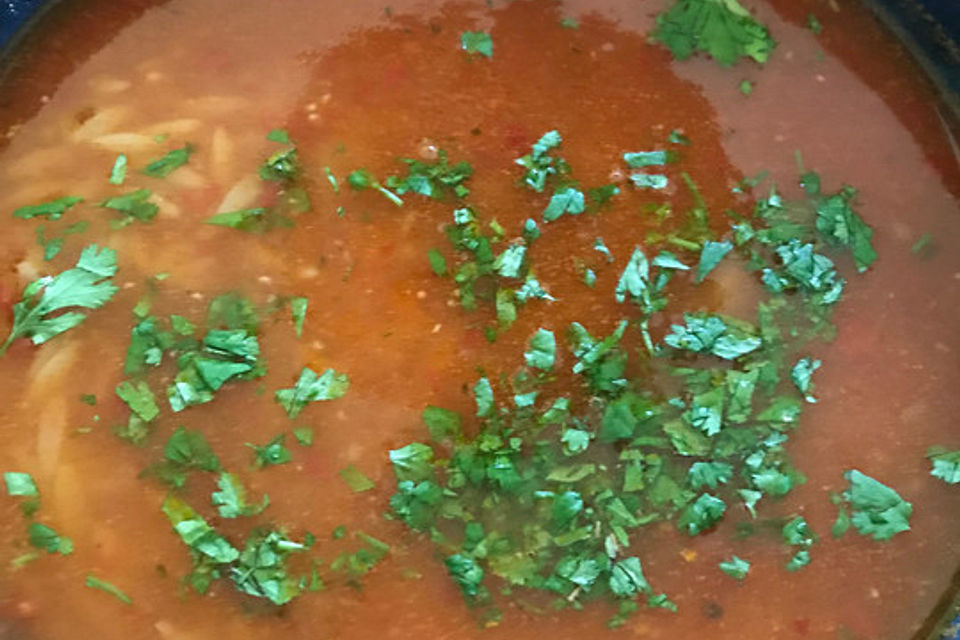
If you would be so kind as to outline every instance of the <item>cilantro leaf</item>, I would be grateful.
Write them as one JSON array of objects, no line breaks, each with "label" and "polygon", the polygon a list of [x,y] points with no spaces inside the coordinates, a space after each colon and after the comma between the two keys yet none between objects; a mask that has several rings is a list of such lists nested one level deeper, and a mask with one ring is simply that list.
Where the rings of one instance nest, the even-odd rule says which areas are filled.
[{"label": "cilantro leaf", "polygon": [[650,166],[660,166],[665,165],[672,160],[672,153],[667,151],[658,150],[654,151],[628,152],[623,154],[623,159],[630,168],[642,168]]},{"label": "cilantro leaf", "polygon": [[666,188],[669,184],[669,179],[664,175],[660,174],[634,173],[628,176],[632,184],[639,189],[646,189],[661,190]]},{"label": "cilantro leaf", "polygon": [[288,603],[300,594],[302,590],[299,581],[288,573],[286,566],[287,558],[291,553],[303,551],[305,546],[287,539],[282,533],[274,531],[256,533],[248,539],[243,551],[238,556],[236,566],[231,568],[230,577],[238,590],[252,596],[266,599],[279,606]]},{"label": "cilantro leaf", "polygon": [[275,399],[285,410],[289,418],[294,418],[306,407],[309,402],[333,400],[343,397],[349,388],[349,379],[346,374],[340,374],[329,368],[319,376],[308,367],[305,366],[293,388],[275,391]]},{"label": "cilantro leaf", "polygon": [[566,213],[572,215],[577,215],[585,211],[585,197],[583,192],[573,187],[568,186],[556,190],[550,200],[549,204],[543,212],[543,217],[546,222],[551,222],[556,220]]},{"label": "cilantro leaf", "polygon": [[270,227],[265,215],[269,212],[266,208],[251,208],[215,214],[203,222],[210,225],[227,227],[247,232],[257,233],[261,233]]},{"label": "cilantro leaf", "polygon": [[5,472],[3,474],[7,492],[9,496],[38,496],[39,492],[33,479],[29,473],[17,472]]},{"label": "cilantro leaf", "polygon": [[745,578],[749,571],[751,566],[750,562],[742,559],[735,555],[730,560],[722,561],[719,565],[720,570],[736,580],[741,581]]},{"label": "cilantro leaf", "polygon": [[877,254],[872,244],[873,231],[853,209],[851,203],[857,192],[853,187],[846,186],[835,194],[827,195],[820,193],[820,178],[816,173],[808,172],[801,177],[801,181],[814,203],[817,215],[816,228],[830,245],[849,248],[854,258],[858,271],[863,272],[876,261]]},{"label": "cilantro leaf", "polygon": [[74,549],[73,541],[68,537],[59,535],[56,531],[49,527],[40,523],[34,522],[29,524],[28,529],[28,536],[30,544],[36,548],[47,551],[48,554],[58,553],[62,555],[68,555],[72,553]]},{"label": "cilantro leaf", "polygon": [[954,451],[950,451],[943,447],[935,446],[928,449],[927,456],[933,465],[930,474],[948,484],[956,484],[960,483],[960,450]]},{"label": "cilantro leaf", "polygon": [[296,148],[290,147],[276,152],[266,159],[259,169],[259,175],[262,180],[290,183],[300,176],[301,168]]},{"label": "cilantro leaf", "polygon": [[246,445],[253,449],[255,454],[254,467],[259,468],[284,464],[288,463],[292,461],[292,454],[289,449],[285,446],[285,434],[280,434],[269,441],[266,445],[260,446],[248,443]]},{"label": "cilantro leaf", "polygon": [[432,448],[425,444],[415,442],[398,449],[389,451],[389,457],[395,474],[399,481],[419,481],[432,478],[433,474],[433,462],[434,453]]},{"label": "cilantro leaf", "polygon": [[757,350],[762,344],[761,338],[753,335],[752,328],[730,324],[719,316],[699,313],[698,314],[684,313],[685,325],[671,325],[671,332],[663,339],[666,344],[677,349],[686,350],[698,353],[708,353],[723,359],[732,360]]},{"label": "cilantro leaf", "polygon": [[53,221],[59,220],[65,212],[77,204],[83,202],[84,198],[73,196],[66,196],[55,200],[35,205],[26,206],[16,209],[13,213],[13,217],[21,219],[31,219],[37,217],[42,217],[48,220]]},{"label": "cilantro leaf", "polygon": [[377,486],[370,478],[352,464],[351,463],[337,473],[340,477],[349,487],[353,492],[358,493],[365,492],[373,489]]},{"label": "cilantro leaf", "polygon": [[265,494],[259,505],[249,504],[246,498],[246,490],[240,480],[234,473],[222,472],[218,480],[217,485],[220,490],[211,494],[212,503],[216,506],[221,517],[230,519],[242,516],[252,516],[261,513],[269,504],[269,497]]},{"label": "cilantro leaf", "polygon": [[461,35],[460,41],[461,45],[461,49],[470,54],[480,54],[488,58],[493,58],[493,42],[489,34],[485,32],[464,31]]},{"label": "cilantro leaf", "polygon": [[707,276],[733,248],[733,244],[725,240],[720,242],[706,241],[703,245],[700,257],[697,273],[694,280],[697,284],[701,283]]},{"label": "cilantro leaf", "polygon": [[129,381],[125,381],[116,386],[115,392],[117,396],[127,404],[133,413],[137,415],[140,419],[146,422],[150,422],[158,416],[160,412],[155,400],[155,396],[146,383],[141,380],[135,384]]},{"label": "cilantro leaf", "polygon": [[525,352],[524,357],[527,365],[531,367],[545,371],[551,371],[554,367],[556,351],[556,340],[553,332],[540,328],[530,341],[529,350]]},{"label": "cilantro leaf", "polygon": [[438,443],[448,440],[453,440],[459,437],[461,433],[461,418],[458,413],[443,408],[432,406],[427,406],[422,413],[422,421],[427,428],[433,440]]},{"label": "cilantro leaf", "polygon": [[142,173],[148,176],[158,178],[164,178],[178,168],[188,163],[190,157],[194,151],[194,147],[188,143],[184,147],[170,151],[162,157],[151,162],[142,170]]},{"label": "cilantro leaf", "polygon": [[697,535],[712,528],[721,520],[726,510],[726,505],[723,500],[704,492],[696,500],[683,511],[677,522],[679,528],[692,536]]},{"label": "cilantro leaf", "polygon": [[693,489],[700,489],[704,487],[708,487],[714,490],[720,484],[726,484],[733,476],[733,468],[730,464],[722,462],[695,462],[690,468],[688,475],[688,482]]},{"label": "cilantro leaf", "polygon": [[614,564],[610,572],[609,585],[611,591],[616,595],[622,597],[631,597],[639,593],[650,593],[652,590],[643,573],[641,561],[636,557],[629,557]]},{"label": "cilantro leaf", "polygon": [[299,445],[306,447],[310,446],[314,443],[315,435],[314,429],[310,427],[301,427],[293,429],[293,434]]},{"label": "cilantro leaf", "polygon": [[451,191],[457,198],[464,198],[470,193],[464,182],[473,175],[473,168],[467,161],[460,161],[453,165],[449,163],[446,152],[441,149],[438,153],[437,160],[431,163],[409,158],[401,159],[408,167],[408,175],[402,178],[398,176],[389,176],[385,182],[386,186],[395,190],[397,194],[402,195],[410,192],[439,200],[445,191]]},{"label": "cilantro leaf", "polygon": [[185,502],[174,496],[168,496],[163,503],[162,510],[183,542],[194,551],[207,557],[216,562],[227,563],[235,561],[240,555],[239,551],[217,532]]},{"label": "cilantro leaf", "polygon": [[471,557],[460,554],[455,554],[447,557],[444,561],[450,575],[460,588],[463,595],[469,599],[476,599],[485,597],[487,592],[482,583],[484,578],[484,571]]},{"label": "cilantro leaf", "polygon": [[109,183],[115,185],[120,185],[124,184],[126,178],[128,162],[127,156],[124,154],[119,154],[115,160],[108,179]]},{"label": "cilantro leaf", "polygon": [[77,311],[66,311],[58,315],[51,314],[73,308],[97,309],[109,301],[118,290],[111,280],[117,271],[115,251],[107,248],[101,249],[96,245],[90,245],[83,250],[76,266],[57,275],[44,277],[34,281],[24,288],[22,300],[13,306],[14,316],[10,335],[0,348],[0,356],[15,339],[23,337],[30,338],[34,345],[38,345],[80,324],[86,319],[86,315]]},{"label": "cilantro leaf", "polygon": [[897,534],[910,529],[909,522],[913,512],[911,503],[904,501],[896,491],[857,470],[850,470],[843,473],[850,486],[841,494],[851,507],[851,522],[861,535],[872,536],[874,540],[881,541],[888,540]]},{"label": "cilantro leaf", "polygon": [[429,264],[433,272],[438,276],[442,277],[446,276],[448,272],[448,268],[446,260],[442,253],[435,248],[431,248],[427,254]]},{"label": "cilantro leaf", "polygon": [[803,394],[806,401],[812,403],[817,401],[811,394],[812,390],[812,375],[823,363],[819,360],[815,360],[808,358],[800,358],[791,371],[791,379],[799,391]]},{"label": "cilantro leaf", "polygon": [[91,574],[88,574],[85,579],[85,587],[98,589],[110,594],[125,604],[129,605],[132,604],[132,599],[116,586],[106,581],[102,580]]},{"label": "cilantro leaf", "polygon": [[552,130],[544,134],[537,142],[533,144],[531,152],[516,160],[514,162],[527,170],[523,180],[524,184],[538,193],[543,191],[546,185],[546,181],[549,176],[566,173],[569,168],[563,160],[552,157],[548,152],[560,146],[562,139],[558,131]]},{"label": "cilantro leaf", "polygon": [[110,198],[100,203],[101,207],[122,213],[123,217],[113,223],[114,228],[126,226],[136,221],[147,222],[155,218],[159,210],[158,206],[148,200],[151,195],[151,191],[147,189],[140,189],[130,193]]},{"label": "cilantro leaf", "polygon": [[485,417],[490,415],[494,407],[494,399],[492,387],[488,378],[484,377],[478,380],[473,389],[477,410],[476,415],[479,417]]},{"label": "cilantro leaf", "polygon": [[656,27],[651,36],[667,46],[678,60],[685,60],[698,50],[707,53],[723,66],[731,66],[742,57],[749,57],[760,63],[765,63],[776,44],[763,25],[755,21],[747,10],[736,0],[677,0],[669,10],[657,16]]}]

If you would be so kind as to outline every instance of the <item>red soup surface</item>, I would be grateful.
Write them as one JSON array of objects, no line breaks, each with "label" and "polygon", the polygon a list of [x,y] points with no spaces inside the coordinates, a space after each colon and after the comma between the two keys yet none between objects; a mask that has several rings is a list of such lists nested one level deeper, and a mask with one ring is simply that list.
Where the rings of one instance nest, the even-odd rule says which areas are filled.
[{"label": "red soup surface", "polygon": [[907,55],[856,1],[583,0],[441,1],[68,0],[52,11],[7,64],[0,97],[0,212],[8,216],[0,242],[0,329],[7,338],[0,361],[0,638],[33,639],[573,638],[906,640],[921,632],[960,562],[957,312],[960,308],[960,167],[947,113]]}]

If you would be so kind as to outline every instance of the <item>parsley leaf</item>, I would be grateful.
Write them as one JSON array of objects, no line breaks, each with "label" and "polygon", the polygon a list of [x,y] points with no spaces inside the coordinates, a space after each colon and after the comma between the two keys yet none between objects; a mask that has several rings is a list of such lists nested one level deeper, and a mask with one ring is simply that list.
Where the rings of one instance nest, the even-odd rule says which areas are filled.
[{"label": "parsley leaf", "polygon": [[340,374],[329,368],[319,376],[308,367],[305,366],[293,388],[279,390],[275,392],[275,399],[285,410],[289,418],[294,418],[306,407],[309,402],[333,400],[343,397],[349,388],[349,379],[346,374]]},{"label": "parsley leaf", "polygon": [[443,254],[437,248],[432,248],[428,250],[427,256],[429,264],[433,272],[438,276],[443,277],[448,274],[448,268],[446,260]]},{"label": "parsley leaf", "polygon": [[470,54],[480,54],[488,58],[493,58],[493,42],[489,34],[485,32],[480,32],[464,31],[461,35],[460,41],[461,43],[461,49]]},{"label": "parsley leaf", "polygon": [[263,233],[270,225],[266,217],[269,209],[263,208],[250,208],[216,214],[205,220],[205,224],[227,227],[247,232],[256,233]]},{"label": "parsley leaf", "polygon": [[310,446],[314,443],[315,435],[314,429],[310,427],[301,427],[293,429],[293,434],[299,445],[306,447]]},{"label": "parsley leaf", "polygon": [[76,266],[57,275],[44,277],[34,281],[24,288],[22,300],[14,305],[14,317],[10,335],[0,348],[0,356],[15,339],[23,337],[30,338],[34,345],[38,345],[80,324],[86,319],[86,315],[77,311],[67,311],[58,315],[51,314],[73,308],[97,309],[111,299],[118,289],[111,281],[117,270],[115,251],[107,248],[101,249],[96,245],[90,245],[83,250]]},{"label": "parsley leaf", "polygon": [[830,245],[850,248],[859,272],[863,272],[876,261],[877,254],[872,244],[873,231],[853,209],[851,203],[858,192],[852,187],[846,186],[837,193],[829,195],[820,193],[820,176],[812,171],[801,176],[801,182],[816,208],[816,228]]},{"label": "parsley leaf", "polygon": [[109,183],[115,185],[120,185],[124,184],[126,178],[128,163],[128,157],[124,154],[119,154],[115,160],[108,179]]},{"label": "parsley leaf", "polygon": [[469,190],[463,183],[473,175],[473,168],[467,161],[460,161],[453,165],[449,163],[445,150],[439,150],[437,160],[431,163],[427,163],[420,160],[407,158],[401,159],[408,167],[408,175],[402,178],[398,176],[390,176],[385,181],[386,186],[394,190],[400,195],[410,192],[434,199],[439,199],[445,191],[452,191],[457,198],[464,198],[469,194]]},{"label": "parsley leaf", "polygon": [[548,152],[560,146],[562,139],[558,131],[552,130],[544,134],[537,142],[533,144],[531,153],[527,154],[520,158],[515,160],[516,163],[527,170],[523,180],[524,184],[538,193],[544,190],[547,178],[552,175],[561,174],[568,172],[568,167],[564,161],[550,156]]},{"label": "parsley leaf", "polygon": [[651,587],[644,576],[640,560],[636,557],[630,557],[615,563],[611,570],[609,581],[609,587],[615,595],[623,597],[631,597],[638,593],[648,593],[652,591]]},{"label": "parsley leaf", "polygon": [[668,47],[676,59],[685,60],[698,50],[707,53],[723,66],[731,66],[742,57],[749,57],[760,63],[766,62],[776,43],[770,36],[765,26],[753,20],[749,12],[736,0],[677,0],[669,10],[657,16],[656,27],[651,36]]}]

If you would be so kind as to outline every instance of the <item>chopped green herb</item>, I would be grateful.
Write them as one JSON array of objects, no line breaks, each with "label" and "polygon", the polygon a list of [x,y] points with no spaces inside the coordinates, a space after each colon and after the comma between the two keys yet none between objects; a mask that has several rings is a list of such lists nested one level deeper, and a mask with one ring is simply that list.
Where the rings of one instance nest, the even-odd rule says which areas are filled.
[{"label": "chopped green herb", "polygon": [[554,366],[556,355],[556,340],[553,332],[540,328],[530,341],[529,350],[523,355],[528,366],[548,372],[552,370]]},{"label": "chopped green herb", "polygon": [[314,429],[310,427],[301,427],[293,429],[293,434],[295,438],[300,445],[305,447],[310,446],[314,443],[315,435]]},{"label": "chopped green herb", "polygon": [[132,599],[120,589],[114,585],[98,578],[92,574],[88,574],[85,579],[85,587],[98,589],[110,594],[125,604],[132,605]]},{"label": "chopped green herb", "polygon": [[119,228],[131,224],[135,221],[148,222],[156,217],[160,207],[148,200],[151,195],[151,191],[147,189],[141,189],[108,199],[100,203],[101,207],[122,213],[123,217],[113,222],[113,226]]},{"label": "chopped green herb", "polygon": [[269,225],[266,219],[269,210],[265,208],[250,208],[216,214],[205,220],[205,224],[227,227],[247,232],[260,233],[266,230]]},{"label": "chopped green herb", "polygon": [[719,564],[720,571],[741,582],[746,577],[750,569],[751,564],[747,561],[740,558],[735,555],[729,560],[724,561]]},{"label": "chopped green herb", "polygon": [[322,375],[318,375],[308,367],[305,366],[293,388],[277,390],[275,394],[276,401],[284,408],[289,418],[294,418],[306,407],[309,402],[333,400],[344,396],[349,387],[349,379],[346,374],[340,374],[331,369],[327,369]]},{"label": "chopped green herb", "polygon": [[447,275],[448,271],[447,263],[445,258],[441,252],[435,248],[430,248],[427,255],[430,266],[433,271],[437,276],[444,277]]},{"label": "chopped green herb", "polygon": [[164,156],[149,163],[141,172],[149,177],[162,178],[167,176],[178,168],[188,163],[190,157],[194,151],[194,147],[188,143],[184,147],[170,151]]},{"label": "chopped green herb", "polygon": [[254,445],[249,443],[246,445],[253,449],[255,453],[254,468],[260,468],[284,464],[288,463],[292,461],[292,453],[285,447],[285,434],[280,434],[263,446]]},{"label": "chopped green herb", "polygon": [[664,175],[640,173],[632,173],[629,177],[632,184],[636,187],[642,189],[649,189],[658,190],[665,189],[669,184],[668,178]]},{"label": "chopped green herb", "polygon": [[325,166],[324,170],[326,177],[332,188],[335,194],[340,192],[339,183],[337,179],[329,166]]},{"label": "chopped green herb", "polygon": [[[80,324],[86,319],[86,315],[78,311],[68,311],[68,309],[82,308],[91,310],[99,308],[111,299],[118,289],[111,281],[117,270],[115,250],[105,248],[101,249],[96,245],[90,245],[83,250],[76,266],[57,275],[40,278],[24,287],[22,300],[13,306],[14,316],[10,334],[0,349],[1,356],[16,338],[29,338],[36,346]],[[52,315],[60,311],[64,313]]]},{"label": "chopped green herb", "polygon": [[745,79],[740,82],[739,89],[743,95],[748,96],[752,94],[754,89],[754,83],[749,80]]},{"label": "chopped green herb", "polygon": [[119,154],[115,160],[108,179],[109,183],[115,185],[120,185],[124,184],[126,177],[128,164],[128,160],[126,154]]},{"label": "chopped green herb", "polygon": [[546,222],[551,222],[556,220],[565,213],[572,215],[576,215],[585,211],[585,197],[582,191],[569,186],[557,190],[552,197],[548,205],[543,213],[543,217]]},{"label": "chopped green herb", "polygon": [[606,258],[607,262],[611,263],[615,261],[615,260],[612,254],[605,244],[602,238],[598,237],[595,241],[593,246],[594,250],[598,251]]},{"label": "chopped green herb", "polygon": [[765,63],[776,44],[765,27],[754,20],[749,13],[737,0],[677,0],[669,10],[658,15],[652,37],[667,46],[678,60],[685,60],[698,51],[707,53],[723,66],[731,66],[742,57],[749,57],[759,63]]},{"label": "chopped green herb", "polygon": [[470,54],[480,54],[488,58],[493,58],[493,42],[489,34],[485,32],[480,32],[464,31],[461,35],[460,41],[461,45],[461,49]]},{"label": "chopped green herb", "polygon": [[412,193],[439,200],[445,192],[451,192],[458,198],[464,198],[470,193],[464,182],[473,175],[473,168],[467,161],[460,161],[453,165],[449,163],[446,152],[440,149],[436,160],[429,163],[414,159],[406,158],[401,160],[407,165],[408,175],[404,177],[394,176],[388,177],[385,182],[386,186],[395,190],[397,194],[402,195]]},{"label": "chopped green herb", "polygon": [[815,15],[811,13],[808,15],[807,22],[808,27],[811,32],[815,35],[820,35],[823,29],[823,27],[821,23]]},{"label": "chopped green herb", "polygon": [[73,196],[66,196],[56,200],[36,205],[21,207],[14,211],[13,217],[23,219],[31,219],[37,217],[42,217],[52,221],[59,220],[65,212],[77,204],[83,202],[84,198]]},{"label": "chopped green herb", "polygon": [[23,496],[34,497],[40,495],[32,477],[29,473],[17,472],[6,472],[3,474],[8,495],[13,496]]},{"label": "chopped green herb", "polygon": [[934,241],[933,233],[925,233],[917,239],[917,241],[911,246],[911,252],[915,255],[923,259],[927,259],[931,257],[935,254],[937,247]]},{"label": "chopped green herb", "polygon": [[701,283],[706,277],[733,249],[733,244],[727,240],[718,242],[710,241],[704,242],[701,252],[696,276],[694,280],[697,284]]},{"label": "chopped green herb", "polygon": [[286,130],[279,128],[274,128],[266,136],[266,140],[280,144],[289,145],[293,144],[289,134]]},{"label": "chopped green herb", "polygon": [[948,484],[956,484],[960,483],[960,450],[954,451],[950,451],[943,447],[935,446],[928,449],[927,456],[933,465],[930,474]]},{"label": "chopped green herb", "polygon": [[627,152],[623,154],[623,159],[630,168],[642,168],[650,166],[662,166],[673,160],[673,153],[666,151],[659,150],[655,151]]},{"label": "chopped green herb", "polygon": [[154,394],[146,383],[142,381],[135,383],[129,381],[125,381],[116,386],[116,392],[118,397],[128,405],[133,413],[137,415],[142,421],[149,422],[156,418],[159,414],[159,409],[156,403]]},{"label": "chopped green herb", "polygon": [[172,434],[164,447],[164,461],[152,465],[145,470],[142,475],[154,477],[176,488],[182,488],[186,484],[188,472],[192,470],[201,470],[211,472],[220,471],[221,467],[219,460],[208,443],[202,432],[187,429],[180,426]]},{"label": "chopped green herb", "polygon": [[798,361],[791,371],[791,378],[798,390],[803,394],[806,401],[812,403],[817,401],[811,394],[813,386],[811,380],[813,374],[823,363],[819,360],[813,360],[809,358],[803,358]]},{"label": "chopped green herb", "polygon": [[304,324],[308,307],[309,301],[306,297],[294,297],[289,300],[292,319],[293,320],[295,333],[298,338],[303,336],[303,332]]},{"label": "chopped green herb", "polygon": [[259,514],[265,510],[269,504],[269,497],[265,494],[259,505],[247,503],[246,490],[236,475],[228,472],[221,472],[217,485],[220,490],[211,494],[212,504],[217,507],[219,515],[223,518],[233,519],[243,516],[247,517]]},{"label": "chopped green herb", "polygon": [[376,484],[367,476],[352,464],[349,464],[348,466],[340,470],[338,474],[342,480],[346,483],[353,492],[358,493],[369,491],[375,488]]},{"label": "chopped green herb", "polygon": [[514,162],[527,170],[523,180],[524,184],[538,193],[544,190],[547,178],[552,175],[563,174],[570,170],[564,160],[550,156],[548,152],[559,147],[562,141],[561,135],[555,129],[544,134],[537,142],[532,145],[532,152],[514,161]]},{"label": "chopped green herb", "polygon": [[577,19],[570,17],[566,17],[560,20],[560,24],[563,28],[570,29],[578,29],[580,25],[579,21]]},{"label": "chopped green herb", "polygon": [[259,175],[261,179],[266,181],[291,182],[300,176],[301,169],[296,148],[291,147],[286,149],[281,150],[273,154],[263,162],[259,170]]},{"label": "chopped green herb", "polygon": [[58,553],[62,555],[69,555],[74,551],[74,546],[72,540],[66,536],[62,536],[48,526],[35,522],[29,524],[28,529],[28,535],[30,544],[37,549],[45,550],[48,554]]},{"label": "chopped green herb", "polygon": [[897,534],[910,529],[909,522],[913,512],[912,505],[902,499],[895,490],[864,474],[857,470],[851,470],[844,473],[850,487],[841,495],[851,508],[851,523],[861,535],[872,536],[874,540],[881,541],[888,540]]}]

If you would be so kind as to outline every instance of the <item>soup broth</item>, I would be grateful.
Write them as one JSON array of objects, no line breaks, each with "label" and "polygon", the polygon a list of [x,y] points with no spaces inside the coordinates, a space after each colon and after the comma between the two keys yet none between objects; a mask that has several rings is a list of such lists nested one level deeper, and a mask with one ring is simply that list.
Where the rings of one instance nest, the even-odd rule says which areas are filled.
[{"label": "soup broth", "polygon": [[[437,2],[185,0],[65,3],[14,59],[1,89],[0,210],[12,214],[0,239],[0,326],[15,337],[0,360],[0,471],[30,476],[8,476],[0,523],[0,638],[480,638],[585,637],[903,640],[917,633],[950,583],[960,557],[957,487],[931,475],[930,446],[957,449],[960,270],[960,170],[946,112],[904,53],[858,3],[746,2],[778,42],[763,65],[744,59],[728,69],[702,53],[682,62],[648,36],[671,3],[612,0]],[[65,332],[41,323],[36,306],[55,286],[25,291],[30,282],[84,267],[87,298],[70,298],[45,316],[82,312],[83,321]],[[830,195],[852,212],[844,232],[860,239],[852,251],[829,243],[819,210]],[[830,265],[801,283],[784,256],[809,242]],[[870,511],[851,494],[869,480],[882,509]],[[737,419],[735,385],[749,385],[753,406]],[[471,480],[465,451],[487,465]],[[708,317],[723,326],[711,339],[703,334]],[[103,42],[88,55],[72,42]]]}]

